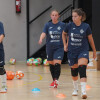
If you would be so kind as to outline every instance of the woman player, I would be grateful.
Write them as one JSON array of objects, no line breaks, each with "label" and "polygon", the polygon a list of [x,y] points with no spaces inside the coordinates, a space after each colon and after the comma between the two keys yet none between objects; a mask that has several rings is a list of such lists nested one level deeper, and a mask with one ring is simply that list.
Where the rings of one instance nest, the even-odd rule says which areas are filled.
[{"label": "woman player", "polygon": [[[85,12],[81,9],[74,9],[72,12],[72,18],[73,22],[68,23],[62,35],[64,46],[64,50],[69,52],[67,54],[68,58],[69,66],[71,66],[71,73],[73,81],[74,88],[74,92],[72,94],[73,96],[77,96],[78,94],[78,72],[80,76],[81,90],[82,98],[85,99],[87,98],[86,89],[86,82],[87,78],[86,74],[86,70],[89,57],[89,45],[90,44],[93,51],[93,57],[95,60],[96,56],[96,51],[93,38],[92,35],[91,29],[89,25],[89,24],[82,22],[86,19]],[[67,36],[67,44],[66,41],[66,34]],[[89,41],[89,43],[87,42]]]},{"label": "woman player", "polygon": [[61,72],[61,62],[63,58],[64,52],[64,50],[62,38],[62,33],[64,29],[65,25],[63,22],[58,21],[59,15],[58,11],[54,10],[53,10],[50,15],[50,16],[52,20],[51,22],[47,22],[44,27],[43,31],[40,37],[39,44],[41,44],[43,39],[44,39],[46,35],[46,47],[47,59],[49,63],[50,67],[50,71],[53,79],[53,81],[50,85],[50,87],[52,87],[57,88],[58,84],[58,80]]}]

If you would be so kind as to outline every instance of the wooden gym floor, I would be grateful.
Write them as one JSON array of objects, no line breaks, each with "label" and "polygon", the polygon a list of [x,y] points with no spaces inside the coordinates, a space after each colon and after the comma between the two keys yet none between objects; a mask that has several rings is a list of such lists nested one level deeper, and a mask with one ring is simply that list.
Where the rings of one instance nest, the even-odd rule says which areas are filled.
[{"label": "wooden gym floor", "polygon": [[[62,64],[61,71],[61,75],[59,81],[59,87],[57,89],[49,88],[49,86],[52,81],[52,79],[49,71],[49,67],[47,66],[39,65],[41,66],[28,66],[24,63],[17,63],[16,65],[12,65],[6,64],[5,67],[6,70],[14,71],[15,72],[19,70],[24,71],[24,78],[20,80],[19,80],[15,78],[12,80],[7,80],[8,89],[7,93],[2,94],[1,92],[0,95],[0,100],[82,100],[80,95],[80,83],[79,86],[79,95],[77,96],[73,96],[71,95],[73,90],[72,79],[71,80],[70,67],[69,68],[68,64]],[[100,98],[100,71],[92,70],[87,69],[87,93],[88,97],[87,100],[99,100]],[[32,89],[35,88],[39,88],[40,90],[40,92],[38,93],[32,93]],[[59,94],[63,94],[67,97],[64,98],[58,97],[55,97]]]}]

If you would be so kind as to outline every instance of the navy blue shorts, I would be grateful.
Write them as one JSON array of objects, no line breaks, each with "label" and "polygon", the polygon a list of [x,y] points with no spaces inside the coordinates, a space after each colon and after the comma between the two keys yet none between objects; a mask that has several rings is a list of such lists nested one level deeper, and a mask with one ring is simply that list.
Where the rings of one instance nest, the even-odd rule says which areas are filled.
[{"label": "navy blue shorts", "polygon": [[69,51],[68,52],[67,54],[69,66],[73,66],[73,65],[78,63],[78,59],[83,58],[87,58],[89,61],[89,51],[82,51],[78,53],[73,53]]},{"label": "navy blue shorts", "polygon": [[5,65],[4,52],[3,50],[0,50],[0,66],[4,66]]},{"label": "navy blue shorts", "polygon": [[58,60],[62,60],[64,55],[64,48],[52,48],[48,47],[50,48],[46,48],[47,58],[48,61]]}]

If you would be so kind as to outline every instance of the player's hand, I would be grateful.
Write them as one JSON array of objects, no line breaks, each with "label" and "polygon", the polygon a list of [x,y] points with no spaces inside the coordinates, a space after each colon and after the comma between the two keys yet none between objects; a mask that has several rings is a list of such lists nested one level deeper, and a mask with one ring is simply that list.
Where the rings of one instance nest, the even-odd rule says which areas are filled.
[{"label": "player's hand", "polygon": [[41,45],[42,43],[42,39],[41,41],[40,39],[38,43]]},{"label": "player's hand", "polygon": [[93,51],[93,58],[96,59],[96,51]]},{"label": "player's hand", "polygon": [[67,52],[68,50],[68,46],[66,44],[64,47],[64,51]]}]

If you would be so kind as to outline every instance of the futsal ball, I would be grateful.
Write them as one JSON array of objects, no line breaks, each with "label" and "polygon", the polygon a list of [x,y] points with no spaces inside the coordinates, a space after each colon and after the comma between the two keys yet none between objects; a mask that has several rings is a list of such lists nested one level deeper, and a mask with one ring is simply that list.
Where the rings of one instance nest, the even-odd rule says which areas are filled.
[{"label": "futsal ball", "polygon": [[16,77],[17,79],[21,79],[25,76],[24,75],[23,71],[16,71]]},{"label": "futsal ball", "polygon": [[27,65],[30,66],[32,66],[33,60],[32,59],[28,59],[27,61]]},{"label": "futsal ball", "polygon": [[35,60],[34,58],[33,65],[37,66],[41,64],[39,62],[36,58]]},{"label": "futsal ball", "polygon": [[12,58],[11,58],[9,62],[9,63],[13,65],[16,64],[16,59]]},{"label": "futsal ball", "polygon": [[37,59],[39,64],[43,63],[42,62],[42,60],[39,56],[39,58],[35,58]]},{"label": "futsal ball", "polygon": [[33,62],[34,60],[34,58],[28,58],[31,59]]},{"label": "futsal ball", "polygon": [[44,59],[43,64],[45,65],[49,65],[48,61],[46,60],[48,59]]},{"label": "futsal ball", "polygon": [[16,74],[12,71],[6,71],[7,79],[7,80],[11,80],[14,79],[15,75]]}]

